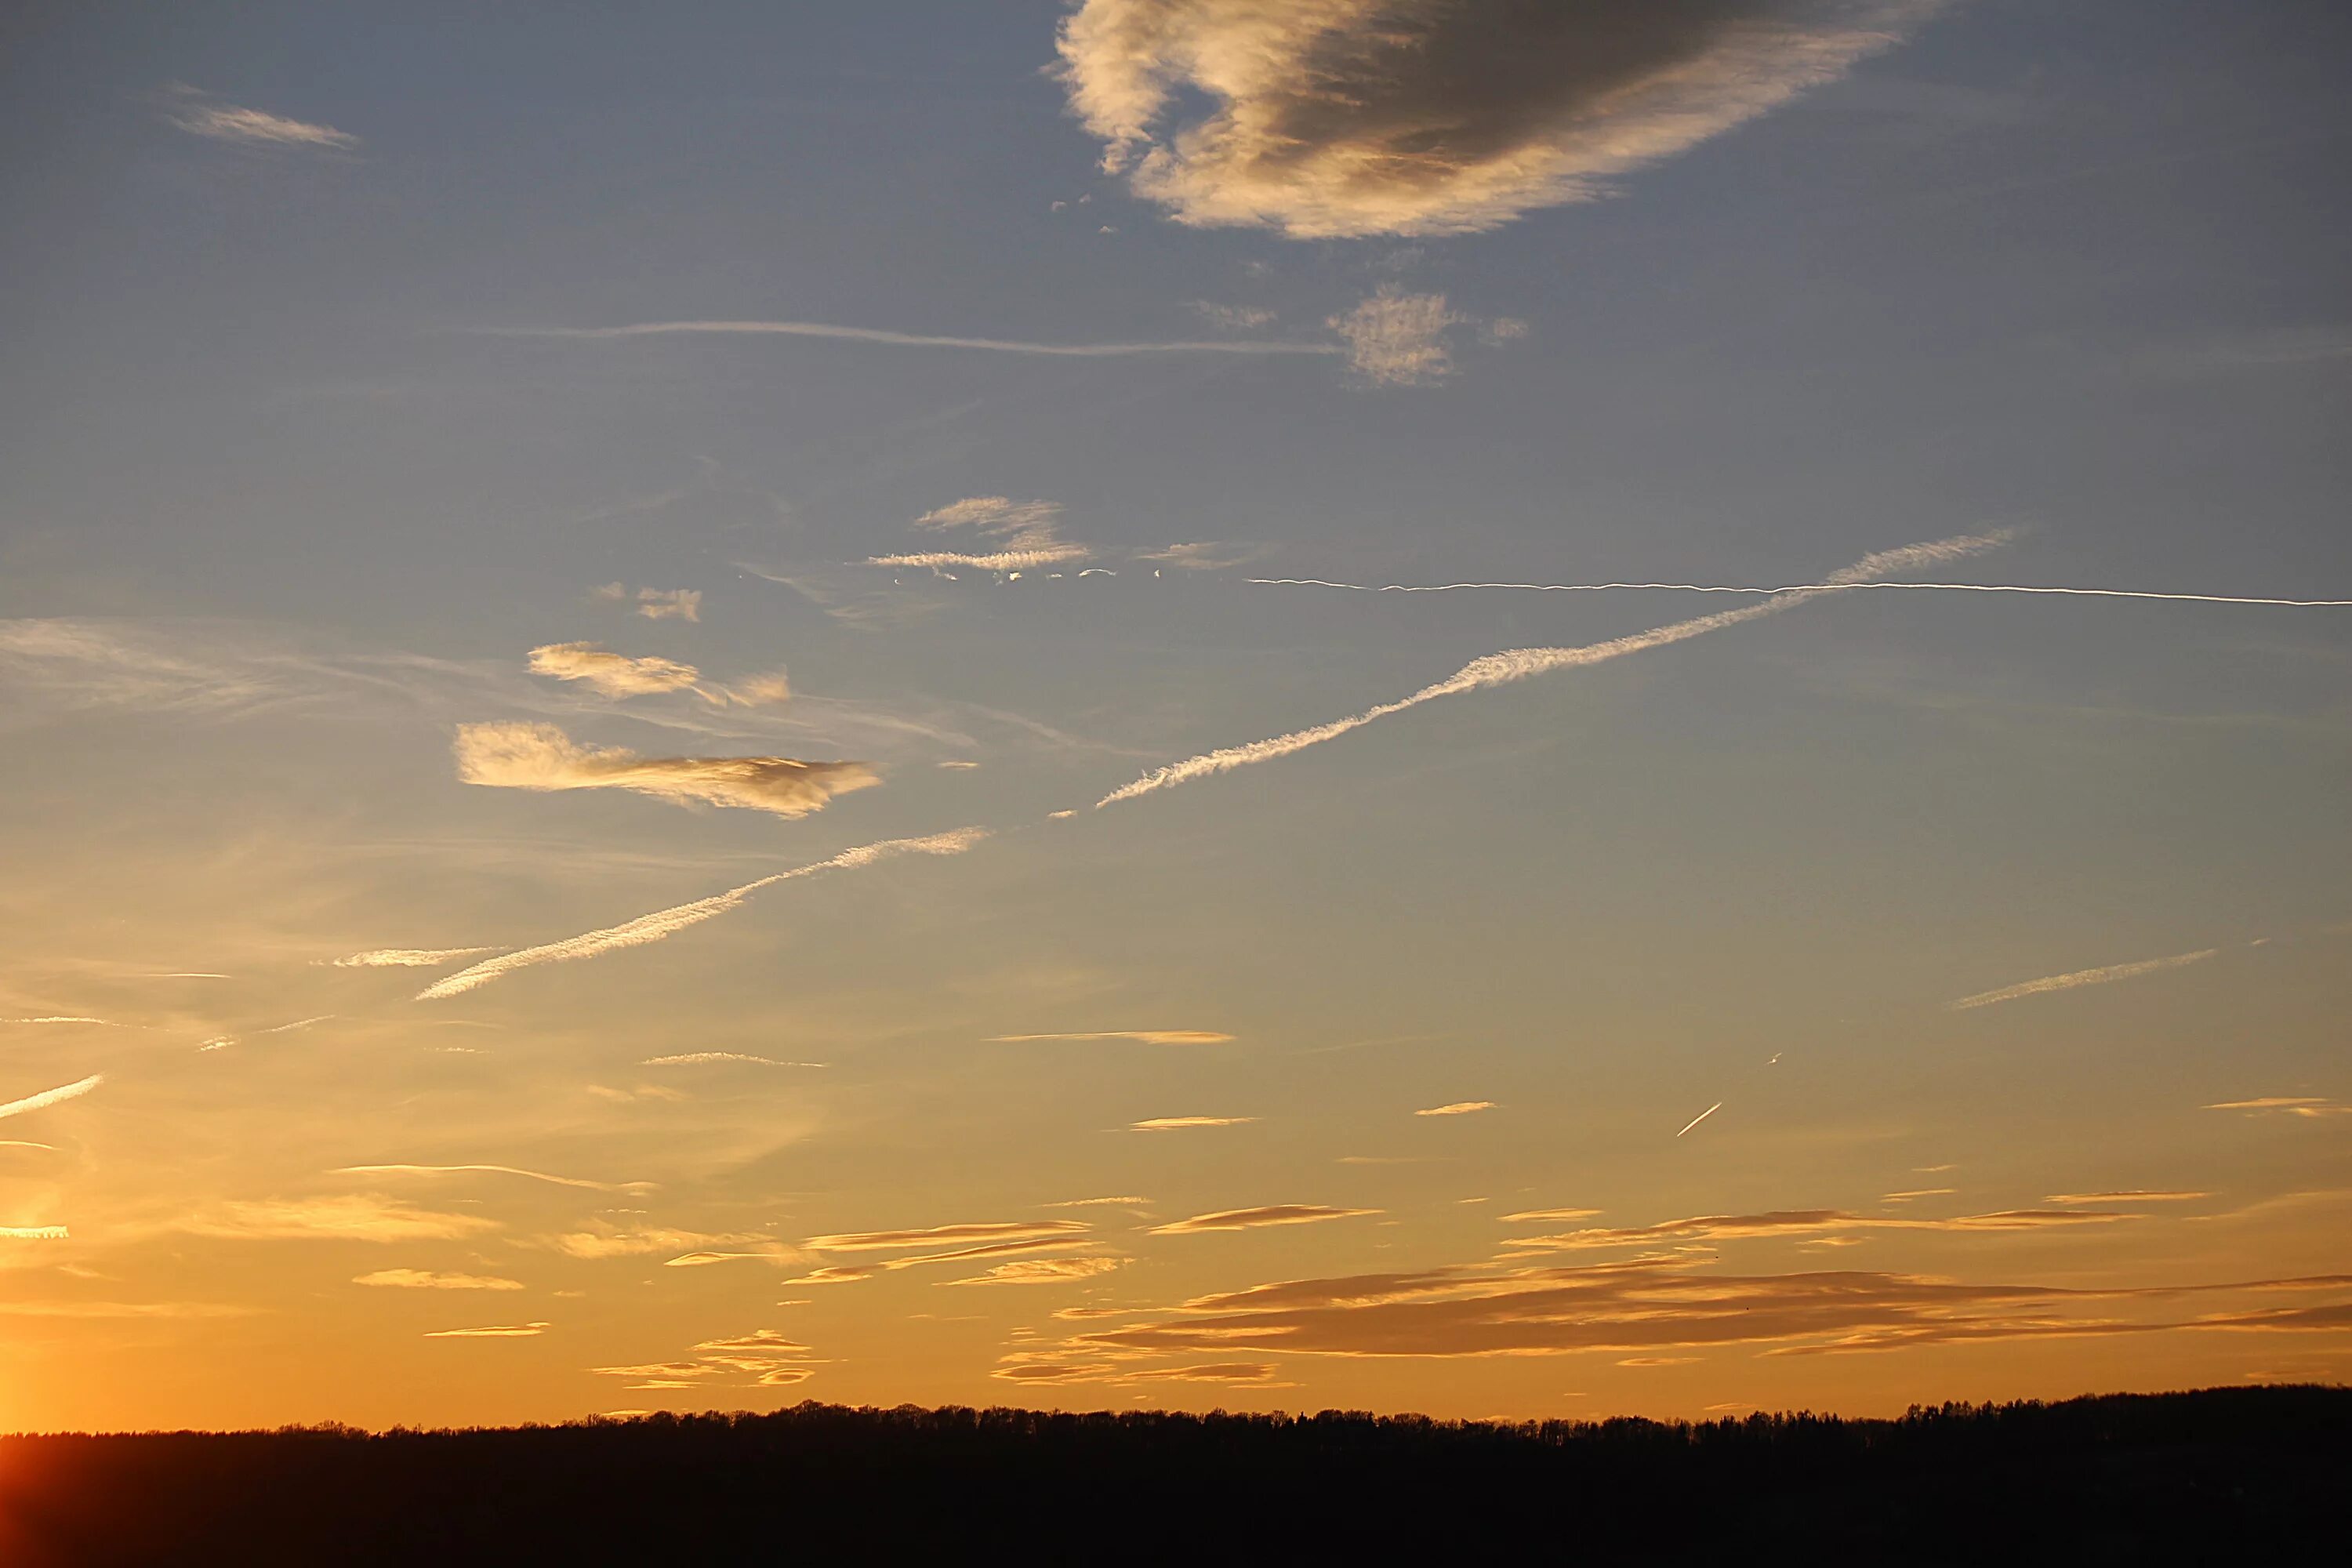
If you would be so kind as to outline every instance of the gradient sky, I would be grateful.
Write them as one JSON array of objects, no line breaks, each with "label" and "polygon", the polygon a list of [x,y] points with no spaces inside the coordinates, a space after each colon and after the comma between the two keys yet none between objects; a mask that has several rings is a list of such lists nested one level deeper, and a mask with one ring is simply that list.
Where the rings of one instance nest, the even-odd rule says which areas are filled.
[{"label": "gradient sky", "polygon": [[[1448,1416],[1676,1415],[2344,1376],[2351,1356],[2352,613],[2352,588],[2347,16],[2325,5],[1997,0],[1303,0],[894,5],[22,5],[0,24],[0,1428],[494,1422],[800,1401],[1409,1409]],[[1349,590],[1463,583],[1683,584],[1813,594]],[[2159,598],[1861,588],[1863,583],[2087,587]]]}]

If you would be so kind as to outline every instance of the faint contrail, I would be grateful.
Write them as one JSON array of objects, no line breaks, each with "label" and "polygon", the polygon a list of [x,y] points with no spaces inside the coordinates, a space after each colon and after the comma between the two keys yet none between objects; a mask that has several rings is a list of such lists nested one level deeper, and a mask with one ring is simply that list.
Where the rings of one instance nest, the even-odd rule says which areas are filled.
[{"label": "faint contrail", "polygon": [[2037,585],[1889,582],[1789,584],[1779,586],[1721,585],[1655,582],[1617,582],[1585,584],[1546,584],[1474,582],[1432,584],[1362,584],[1318,579],[1244,579],[1247,584],[1316,586],[1366,593],[1428,594],[1478,590],[1515,590],[1545,593],[1591,593],[1630,590],[1647,590],[1765,596],[1836,588],[2055,595],[2288,607],[2352,607],[2352,599],[2305,599]]},{"label": "faint contrail", "polygon": [[1262,341],[1195,341],[1059,343],[909,332],[792,321],[678,321],[591,328],[540,327],[480,327],[461,330],[478,336],[595,340],[682,334],[791,336],[861,342],[908,347],[961,349],[1045,356],[1093,358],[1171,353],[1334,355],[1345,352],[1340,344]]},{"label": "faint contrail", "polygon": [[1677,1138],[1686,1133],[1720,1109],[1723,1102],[1717,1102],[1694,1119],[1676,1133]]},{"label": "faint contrail", "polygon": [[959,854],[987,836],[985,828],[967,827],[923,837],[887,840],[852,848],[824,861],[766,877],[711,897],[640,916],[623,924],[499,955],[450,974],[417,994],[415,1000],[436,1000],[470,991],[525,966],[592,957],[618,949],[658,942],[681,930],[739,907],[751,894],[772,885],[835,868],[856,868],[903,853]]},{"label": "faint contrail", "polygon": [[2040,994],[2111,983],[2192,963],[2216,955],[2221,950],[2209,949],[2160,958],[2090,969],[2032,980],[1958,999],[1948,1005],[1954,1010],[1969,1009]]},{"label": "faint contrail", "polygon": [[401,1174],[431,1174],[476,1173],[514,1175],[559,1185],[608,1192],[642,1192],[655,1189],[658,1184],[644,1181],[610,1183],[558,1175],[499,1164],[476,1163],[438,1165],[433,1164],[390,1163],[357,1165],[335,1168],[329,1173]]},{"label": "faint contrail", "polygon": [[1452,676],[1409,697],[1323,725],[1247,744],[1204,753],[1159,769],[1098,800],[1097,808],[1203,777],[1288,755],[1434,699],[1477,690],[1562,668],[1596,664],[1779,613],[1818,595],[1860,586],[1889,574],[1965,559],[2007,542],[2007,533],[1957,537],[1877,552],[1832,574],[1824,583],[1779,592],[1760,604],[1717,613],[1596,644],[1574,647],[1540,647],[1507,650],[1474,661]]},{"label": "faint contrail", "polygon": [[83,1095],[99,1086],[103,1080],[103,1074],[92,1074],[82,1079],[0,1105],[0,1119],[41,1110]]}]

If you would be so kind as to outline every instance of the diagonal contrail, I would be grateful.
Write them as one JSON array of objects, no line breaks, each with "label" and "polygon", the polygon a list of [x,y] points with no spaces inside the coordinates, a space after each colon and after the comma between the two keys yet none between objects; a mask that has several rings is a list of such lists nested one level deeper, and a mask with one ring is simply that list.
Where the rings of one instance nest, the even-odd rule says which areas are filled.
[{"label": "diagonal contrail", "polygon": [[1197,779],[1290,754],[1437,698],[1478,690],[1562,668],[1593,665],[1782,612],[1814,597],[1865,584],[1892,573],[1940,564],[1972,556],[2005,542],[2009,535],[1998,533],[1931,542],[1872,554],[1816,584],[1779,591],[1759,604],[1717,613],[1596,644],[1572,647],[1540,647],[1507,650],[1474,661],[1452,676],[1411,696],[1323,725],[1244,745],[1208,752],[1158,769],[1098,800],[1097,808]]}]

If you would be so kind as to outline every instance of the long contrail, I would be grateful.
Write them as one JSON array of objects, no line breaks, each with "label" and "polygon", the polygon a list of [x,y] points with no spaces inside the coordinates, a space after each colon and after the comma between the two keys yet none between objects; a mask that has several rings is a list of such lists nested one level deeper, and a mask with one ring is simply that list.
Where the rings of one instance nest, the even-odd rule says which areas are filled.
[{"label": "long contrail", "polygon": [[2149,960],[2105,966],[2040,978],[1958,999],[1948,1005],[1954,1010],[1966,1010],[2042,994],[2116,982],[2192,963],[2218,955],[2220,949],[2209,949]]},{"label": "long contrail", "polygon": [[1692,1130],[1719,1110],[1724,1102],[1717,1101],[1695,1118],[1675,1135],[1679,1138]]},{"label": "long contrail", "polygon": [[1259,579],[1244,579],[1246,584],[1314,586],[1365,593],[1431,594],[1478,590],[1512,590],[1545,593],[1591,593],[1639,590],[1766,596],[1827,590],[1831,588],[2053,595],[2285,607],[2352,607],[2352,599],[2305,599],[2057,586],[1984,584],[1890,582],[1789,584],[1778,586],[1725,585],[1657,582],[1615,582],[1583,584],[1550,584],[1471,582],[1432,584],[1363,584],[1319,579],[1286,578]]},{"label": "long contrail", "polygon": [[793,321],[677,321],[586,328],[553,327],[479,327],[461,330],[472,334],[500,337],[602,340],[682,334],[791,336],[871,342],[905,347],[958,349],[1045,356],[1092,358],[1174,353],[1332,355],[1346,352],[1341,344],[1267,341],[1193,341],[1063,343],[919,333]]},{"label": "long contrail", "polygon": [[1888,574],[1945,563],[1978,554],[2006,542],[2008,534],[1998,533],[1932,542],[1872,554],[1817,584],[1777,592],[1760,604],[1717,613],[1596,644],[1572,647],[1540,647],[1507,650],[1473,661],[1453,676],[1407,697],[1323,725],[1240,746],[1201,754],[1157,770],[1098,800],[1097,808],[1203,777],[1288,755],[1434,699],[1482,689],[1562,668],[1588,666],[1695,637],[1724,627],[1777,614],[1818,595],[1864,585]]},{"label": "long contrail", "polygon": [[985,828],[967,827],[922,837],[887,840],[852,848],[824,861],[765,877],[710,897],[643,915],[623,924],[499,955],[450,974],[418,993],[415,1000],[436,1000],[467,992],[527,966],[593,957],[618,949],[654,942],[740,906],[752,893],[775,884],[832,869],[859,868],[906,852],[942,855],[959,854],[988,836]]},{"label": "long contrail", "polygon": [[41,1110],[83,1095],[99,1086],[103,1080],[103,1074],[92,1074],[79,1080],[0,1105],[0,1119]]},{"label": "long contrail", "polygon": [[387,1174],[497,1173],[524,1177],[553,1184],[606,1192],[644,1192],[656,1189],[657,1184],[641,1181],[613,1183],[563,1176],[501,1164],[479,1163],[446,1164],[382,1163],[336,1167],[329,1173]]}]

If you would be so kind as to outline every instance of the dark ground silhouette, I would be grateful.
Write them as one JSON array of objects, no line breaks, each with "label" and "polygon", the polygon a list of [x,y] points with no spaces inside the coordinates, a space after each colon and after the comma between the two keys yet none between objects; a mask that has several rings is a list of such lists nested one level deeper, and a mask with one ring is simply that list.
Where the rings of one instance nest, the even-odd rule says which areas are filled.
[{"label": "dark ground silhouette", "polygon": [[814,1554],[1069,1561],[1460,1558],[1487,1546],[1518,1546],[1547,1561],[1861,1561],[2344,1562],[2352,1508],[2352,1388],[2273,1386],[1916,1410],[1893,1422],[1767,1415],[1695,1425],[1639,1420],[1479,1425],[1335,1412],[1308,1416],[798,1406],[771,1415],[666,1415],[510,1429],[53,1435],[0,1438],[0,1563],[17,1568],[90,1563],[798,1563]]}]

